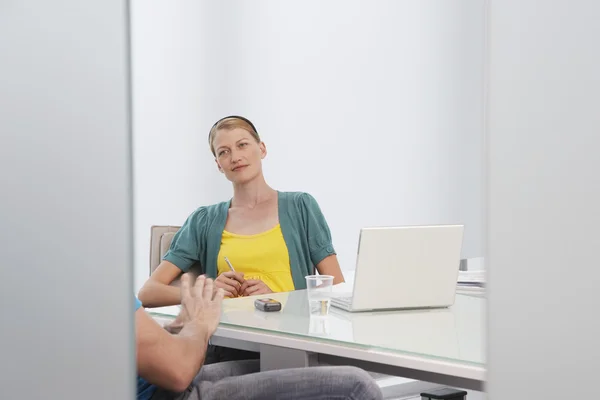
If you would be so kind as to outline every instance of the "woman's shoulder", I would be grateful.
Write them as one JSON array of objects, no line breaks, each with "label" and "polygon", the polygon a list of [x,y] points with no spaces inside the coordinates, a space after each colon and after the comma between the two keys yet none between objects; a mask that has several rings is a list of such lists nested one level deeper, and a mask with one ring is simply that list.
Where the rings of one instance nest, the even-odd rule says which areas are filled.
[{"label": "woman's shoulder", "polygon": [[308,192],[298,191],[291,191],[289,192],[280,192],[280,198],[282,198],[292,205],[296,207],[311,207],[318,206],[316,199]]},{"label": "woman's shoulder", "polygon": [[292,224],[294,224],[307,228],[311,226],[319,228],[316,229],[328,229],[325,217],[319,205],[311,193],[297,191],[299,192],[285,192],[282,198],[287,199],[285,207],[286,212],[284,213]]},{"label": "woman's shoulder", "polygon": [[225,212],[226,214],[228,207],[228,202],[222,202],[209,205],[201,206],[199,207],[191,213],[190,218],[197,220],[201,220],[212,219],[216,218],[220,216]]}]

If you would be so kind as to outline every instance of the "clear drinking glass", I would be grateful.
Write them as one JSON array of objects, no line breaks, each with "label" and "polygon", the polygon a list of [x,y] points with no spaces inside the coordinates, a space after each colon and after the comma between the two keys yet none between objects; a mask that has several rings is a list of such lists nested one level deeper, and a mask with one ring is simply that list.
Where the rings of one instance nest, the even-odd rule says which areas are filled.
[{"label": "clear drinking glass", "polygon": [[325,316],[315,316],[311,315],[309,325],[309,334],[317,336],[326,337],[331,334],[330,323],[329,319]]},{"label": "clear drinking glass", "polygon": [[310,314],[312,316],[324,316],[328,315],[333,284],[333,276],[327,275],[309,275],[311,276],[306,276],[307,292]]}]

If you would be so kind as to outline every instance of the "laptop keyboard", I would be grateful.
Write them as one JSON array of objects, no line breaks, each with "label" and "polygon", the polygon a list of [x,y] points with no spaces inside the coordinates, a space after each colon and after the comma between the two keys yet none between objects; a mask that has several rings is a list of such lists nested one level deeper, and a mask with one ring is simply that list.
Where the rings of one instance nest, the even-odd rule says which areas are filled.
[{"label": "laptop keyboard", "polygon": [[350,296],[346,297],[336,297],[331,301],[336,301],[336,302],[348,305],[351,305],[352,301],[352,297]]}]

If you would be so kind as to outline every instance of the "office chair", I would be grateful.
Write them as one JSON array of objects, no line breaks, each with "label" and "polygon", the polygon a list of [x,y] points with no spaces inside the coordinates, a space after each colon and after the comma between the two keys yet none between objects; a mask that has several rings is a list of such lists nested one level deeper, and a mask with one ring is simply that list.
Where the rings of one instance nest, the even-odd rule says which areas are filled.
[{"label": "office chair", "polygon": [[[152,225],[151,230],[149,262],[150,267],[149,272],[150,276],[161,262],[163,257],[168,250],[175,234],[182,227],[178,226],[164,225],[163,226],[157,225]],[[195,277],[203,273],[203,269],[199,263],[195,263],[189,270]],[[173,286],[180,286],[180,275],[170,284]]]}]

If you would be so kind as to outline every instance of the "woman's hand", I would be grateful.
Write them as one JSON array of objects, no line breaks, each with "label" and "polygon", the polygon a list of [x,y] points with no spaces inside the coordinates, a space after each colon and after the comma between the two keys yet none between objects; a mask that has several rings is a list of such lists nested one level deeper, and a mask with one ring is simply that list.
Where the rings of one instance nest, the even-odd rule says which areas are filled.
[{"label": "woman's hand", "polygon": [[261,294],[274,293],[263,281],[254,279],[249,279],[244,282],[241,287],[239,291],[241,295],[248,296],[257,295]]},{"label": "woman's hand", "polygon": [[216,278],[215,283],[216,288],[223,288],[226,297],[238,297],[242,292],[240,289],[242,285],[246,282],[244,279],[244,274],[238,272],[228,271],[223,273]]}]

